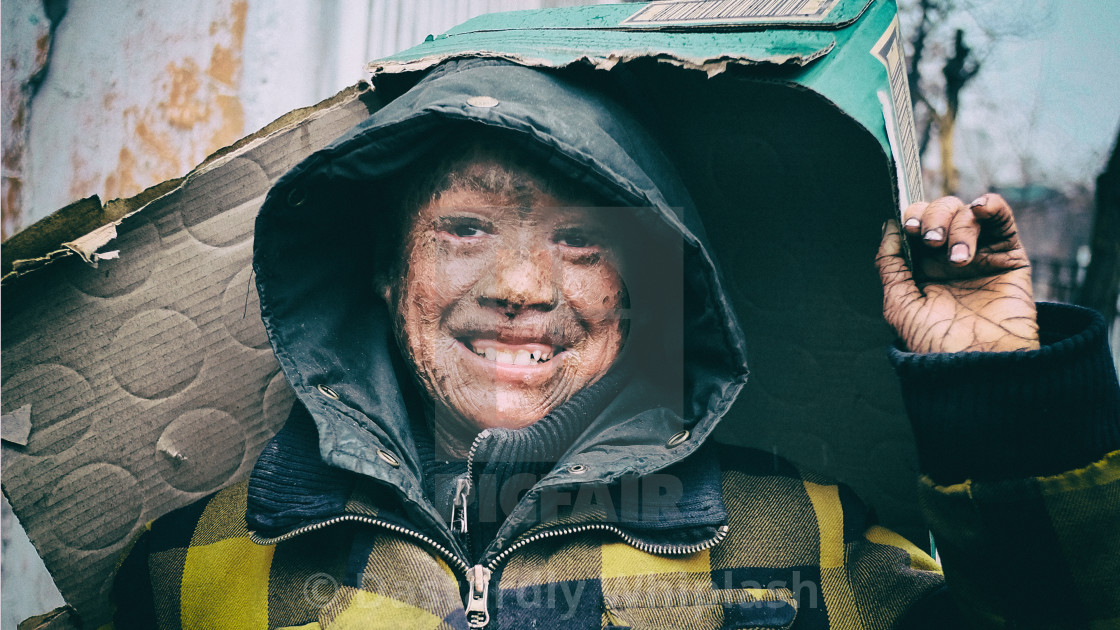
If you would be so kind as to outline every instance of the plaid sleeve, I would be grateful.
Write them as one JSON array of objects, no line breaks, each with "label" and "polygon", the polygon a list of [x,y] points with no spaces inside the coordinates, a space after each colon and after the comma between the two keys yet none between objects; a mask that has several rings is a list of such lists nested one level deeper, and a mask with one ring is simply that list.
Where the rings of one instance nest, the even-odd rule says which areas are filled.
[{"label": "plaid sleeve", "polygon": [[950,592],[962,611],[982,627],[1104,628],[1120,626],[1120,530],[1116,513],[1120,502],[1120,451],[1114,451],[1091,465],[1056,475],[1012,480],[984,482],[969,481],[949,486],[938,485],[927,476],[921,480],[918,496],[942,557]]},{"label": "plaid sleeve", "polygon": [[721,588],[765,587],[789,589],[797,605],[797,628],[829,628],[859,630],[883,630],[896,628],[900,618],[917,603],[925,600],[945,583],[939,567],[925,552],[897,533],[876,524],[871,513],[850,488],[760,452],[755,456],[745,449],[721,459],[729,464],[723,471],[724,496],[730,518],[730,535],[710,552],[711,582]]},{"label": "plaid sleeve", "polygon": [[[952,604],[977,627],[1103,628],[1120,626],[1120,526],[1116,526],[1120,499],[1120,391],[1107,341],[1108,324],[1096,312],[1068,305],[1039,304],[1040,350],[1008,353],[913,354],[894,349],[890,355],[899,376],[918,447],[922,479],[918,490],[922,508],[943,560],[948,589],[921,604],[929,612]],[[927,614],[911,614],[911,621],[921,621]]]}]

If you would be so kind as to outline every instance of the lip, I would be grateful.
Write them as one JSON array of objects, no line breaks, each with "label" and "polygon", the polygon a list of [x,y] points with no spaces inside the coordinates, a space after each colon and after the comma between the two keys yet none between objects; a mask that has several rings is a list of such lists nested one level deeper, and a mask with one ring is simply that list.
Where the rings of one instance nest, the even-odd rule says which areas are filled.
[{"label": "lip", "polygon": [[554,349],[555,354],[546,362],[528,365],[516,365],[494,362],[481,357],[460,339],[456,339],[457,350],[463,355],[463,360],[476,369],[494,377],[499,382],[533,386],[545,383],[556,373],[566,357],[564,349]]}]

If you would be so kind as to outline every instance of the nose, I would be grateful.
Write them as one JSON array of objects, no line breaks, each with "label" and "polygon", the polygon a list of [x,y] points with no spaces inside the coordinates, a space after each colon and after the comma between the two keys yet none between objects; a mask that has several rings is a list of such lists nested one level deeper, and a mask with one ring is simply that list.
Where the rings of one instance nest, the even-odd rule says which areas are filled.
[{"label": "nose", "polygon": [[551,253],[545,250],[514,249],[497,251],[492,270],[483,281],[479,297],[480,304],[486,307],[503,310],[511,317],[521,310],[551,311],[559,302],[559,268],[554,263]]}]

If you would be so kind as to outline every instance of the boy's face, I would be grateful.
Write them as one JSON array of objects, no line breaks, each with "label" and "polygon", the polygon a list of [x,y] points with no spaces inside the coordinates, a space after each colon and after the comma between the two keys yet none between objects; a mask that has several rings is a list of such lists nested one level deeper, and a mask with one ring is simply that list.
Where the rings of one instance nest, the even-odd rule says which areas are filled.
[{"label": "boy's face", "polygon": [[629,300],[622,279],[619,257],[603,210],[579,206],[578,200],[557,198],[536,188],[527,201],[523,189],[516,202],[507,195],[491,191],[456,189],[443,192],[419,209],[406,233],[400,277],[389,288],[387,298],[393,308],[398,338],[435,408],[436,420],[464,438],[488,427],[520,428],[535,422],[605,374],[621,350],[627,330],[623,312]]}]

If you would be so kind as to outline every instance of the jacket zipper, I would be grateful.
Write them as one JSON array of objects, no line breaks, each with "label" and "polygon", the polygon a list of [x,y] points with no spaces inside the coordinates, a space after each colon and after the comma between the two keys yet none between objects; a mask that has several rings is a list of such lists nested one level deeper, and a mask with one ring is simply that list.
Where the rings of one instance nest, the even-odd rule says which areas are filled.
[{"label": "jacket zipper", "polygon": [[714,538],[692,545],[653,545],[635,539],[617,527],[601,523],[591,523],[542,531],[518,541],[495,557],[487,566],[475,565],[468,574],[469,589],[466,604],[468,627],[474,629],[481,629],[487,627],[489,621],[488,602],[488,589],[490,577],[513,552],[535,541],[591,531],[605,531],[614,533],[627,544],[641,551],[657,555],[687,555],[708,549],[720,543],[728,534],[729,526],[725,525],[718,528]]},{"label": "jacket zipper", "polygon": [[398,533],[422,542],[439,553],[439,555],[452,564],[461,572],[465,574],[469,573],[470,565],[438,542],[428,536],[407,528],[378,519],[361,515],[347,514],[309,525],[303,526],[279,536],[271,538],[261,536],[254,532],[249,533],[250,541],[260,545],[274,545],[291,539],[301,535],[343,522],[357,522],[382,527],[393,532]]},{"label": "jacket zipper", "polygon": [[455,493],[452,506],[452,511],[450,523],[452,531],[459,535],[469,543],[468,534],[468,504],[473,482],[473,463],[480,443],[491,433],[488,428],[476,435],[470,447],[466,462],[466,473],[464,477],[457,480]]},{"label": "jacket zipper", "polygon": [[658,545],[645,543],[634,538],[615,526],[602,523],[590,523],[581,525],[545,530],[518,541],[502,552],[488,564],[491,571],[495,570],[510,554],[529,543],[544,539],[598,530],[614,533],[624,542],[637,550],[656,555],[687,555],[709,549],[718,544],[725,538],[729,531],[729,527],[725,525],[719,527],[715,535],[711,539],[691,545]]},{"label": "jacket zipper", "polygon": [[728,525],[720,526],[712,539],[691,545],[656,545],[639,541],[615,526],[603,523],[591,523],[545,530],[519,540],[496,556],[485,566],[478,564],[472,566],[432,538],[410,529],[378,519],[360,515],[344,515],[298,528],[277,537],[269,538],[260,536],[253,531],[248,534],[253,543],[264,545],[274,545],[307,533],[342,522],[358,522],[381,527],[424,543],[465,575],[469,587],[464,603],[469,629],[485,629],[490,619],[488,607],[488,592],[491,576],[513,552],[531,543],[545,539],[593,531],[605,531],[617,535],[623,542],[640,551],[657,555],[687,555],[708,549],[718,544],[727,536],[729,529]]}]

